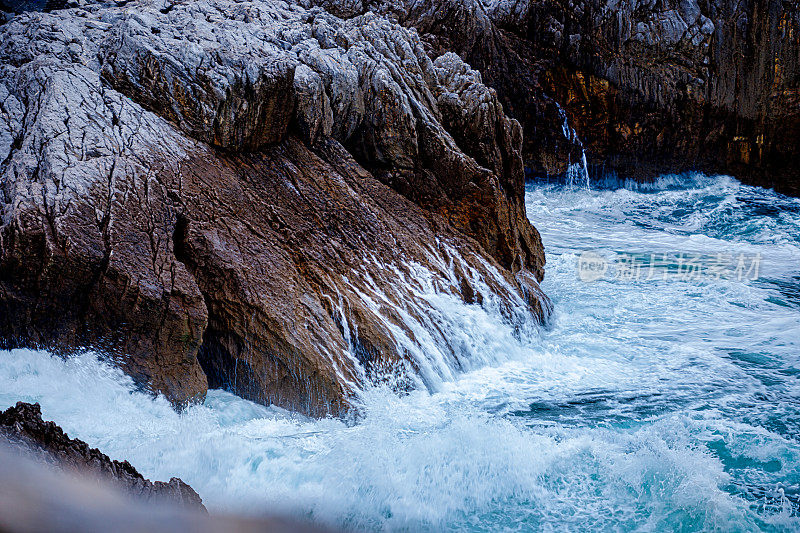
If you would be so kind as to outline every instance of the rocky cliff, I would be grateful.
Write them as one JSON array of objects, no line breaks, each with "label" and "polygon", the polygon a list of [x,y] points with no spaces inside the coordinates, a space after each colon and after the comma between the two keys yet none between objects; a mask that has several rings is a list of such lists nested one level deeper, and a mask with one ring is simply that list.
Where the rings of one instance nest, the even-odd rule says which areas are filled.
[{"label": "rocky cliff", "polygon": [[[18,14],[0,27],[0,165],[3,198],[0,249],[0,346],[38,345],[64,352],[90,347],[115,360],[142,385],[165,394],[179,406],[202,396],[209,384],[264,403],[274,403],[318,415],[343,412],[352,391],[390,371],[401,373],[407,386],[430,386],[470,363],[436,323],[443,316],[427,296],[437,293],[497,309],[511,320],[544,319],[548,305],[538,286],[545,266],[541,240],[524,213],[524,174],[563,174],[587,155],[594,172],[640,178],[691,169],[731,173],[742,179],[798,194],[800,19],[797,2],[782,0],[547,0],[294,0],[138,0],[127,2],[33,2],[51,12]],[[422,337],[432,340],[442,354],[426,355]]]},{"label": "rocky cliff", "polygon": [[[800,155],[800,4],[792,0],[692,0],[600,2],[596,0],[575,3],[557,2],[560,8],[546,14],[532,2],[520,28],[539,50],[551,50],[555,59],[543,79],[547,91],[564,104],[595,162],[608,164],[623,176],[642,177],[688,169],[727,173],[751,183],[769,186],[786,193],[800,194],[800,171],[795,163]],[[553,31],[541,32],[542,22]]]},{"label": "rocky cliff", "polygon": [[[614,171],[622,177],[647,178],[665,172],[692,170],[731,174],[743,180],[800,195],[800,175],[796,164],[800,151],[800,5],[794,0],[360,0],[342,3],[325,0],[303,0],[318,3],[346,17],[367,10],[379,12],[409,27],[416,27],[432,56],[454,50],[483,75],[484,83],[496,89],[506,111],[524,125],[524,161],[533,174],[560,173],[577,160],[583,145],[596,174]],[[559,108],[566,109],[567,128]]]},{"label": "rocky cliff", "polygon": [[[541,241],[523,211],[522,131],[478,74],[453,53],[430,58],[416,33],[370,12],[344,20],[319,8],[274,1],[205,0],[169,3],[143,0],[119,6],[85,2],[82,7],[17,16],[0,28],[0,153],[3,201],[0,234],[0,334],[4,346],[37,345],[64,352],[90,347],[115,360],[141,385],[163,393],[178,405],[202,397],[208,385],[226,388],[245,397],[318,415],[343,412],[352,390],[392,369],[402,368],[411,386],[428,386],[464,365],[462,349],[435,326],[439,314],[427,296],[434,293],[494,307],[511,319],[544,318],[548,303],[538,287],[545,265]],[[443,353],[433,362],[420,348],[419,334],[434,338]]]}]

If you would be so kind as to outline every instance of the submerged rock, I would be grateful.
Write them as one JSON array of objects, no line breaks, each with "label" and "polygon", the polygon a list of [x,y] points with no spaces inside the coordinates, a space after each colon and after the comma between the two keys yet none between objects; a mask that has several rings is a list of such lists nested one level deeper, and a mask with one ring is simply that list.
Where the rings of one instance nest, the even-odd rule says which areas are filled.
[{"label": "submerged rock", "polygon": [[144,478],[130,463],[113,460],[95,448],[90,448],[85,442],[75,439],[71,439],[53,422],[42,421],[40,404],[19,402],[0,414],[0,443],[7,445],[38,461],[53,465],[60,469],[96,478],[103,482],[108,482],[130,495],[142,500],[157,503],[173,503],[187,508],[205,510],[200,497],[192,488],[175,476],[168,482],[152,482]]},{"label": "submerged rock", "polygon": [[519,324],[545,317],[549,303],[538,287],[545,264],[540,237],[524,215],[521,131],[477,73],[453,55],[431,62],[416,33],[371,13],[344,21],[322,10],[275,1],[236,2],[223,0],[169,3],[143,0],[122,6],[88,4],[83,8],[20,15],[0,28],[0,149],[3,199],[0,233],[0,336],[5,346],[39,345],[63,352],[90,347],[115,359],[137,382],[181,405],[203,396],[208,385],[225,388],[250,399],[320,415],[343,412],[354,389],[394,368],[413,386],[432,386],[469,365],[468,354],[441,329],[442,314],[427,296],[435,294],[481,302]]}]

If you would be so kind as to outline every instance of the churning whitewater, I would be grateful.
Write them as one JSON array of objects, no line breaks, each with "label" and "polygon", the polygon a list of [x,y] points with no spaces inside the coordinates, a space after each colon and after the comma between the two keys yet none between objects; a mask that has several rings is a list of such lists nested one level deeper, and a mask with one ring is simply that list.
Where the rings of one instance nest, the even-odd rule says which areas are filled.
[{"label": "churning whitewater", "polygon": [[[199,492],[210,510],[253,514],[276,511],[340,526],[372,530],[474,530],[583,529],[694,530],[798,530],[800,520],[800,201],[724,177],[663,177],[652,185],[605,183],[598,191],[561,184],[529,184],[526,196],[529,217],[542,234],[549,260],[543,289],[554,299],[553,322],[540,332],[509,325],[498,314],[448,298],[429,296],[448,319],[441,325],[447,335],[461,337],[465,360],[477,358],[487,365],[442,383],[434,394],[422,389],[401,397],[381,387],[363,391],[354,420],[313,420],[278,409],[260,406],[215,389],[203,404],[177,414],[166,401],[135,390],[129,378],[90,353],[64,360],[39,351],[17,350],[0,354],[0,408],[20,400],[41,402],[44,417],[114,458],[127,459],[147,477],[159,480],[179,476]],[[623,276],[619,257],[663,257],[658,272],[680,269],[683,256],[747,258],[747,275]],[[587,283],[576,268],[587,250],[610,263],[599,279]]]}]

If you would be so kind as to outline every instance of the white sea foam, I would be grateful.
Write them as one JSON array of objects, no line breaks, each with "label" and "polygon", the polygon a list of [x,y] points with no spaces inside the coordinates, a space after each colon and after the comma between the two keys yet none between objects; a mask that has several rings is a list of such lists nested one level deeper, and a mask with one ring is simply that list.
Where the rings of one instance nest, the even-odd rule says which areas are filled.
[{"label": "white sea foam", "polygon": [[[449,342],[464,345],[463,354],[476,354],[462,374],[442,375],[433,395],[424,388],[400,397],[379,386],[361,392],[357,420],[315,420],[242,400],[222,391],[211,391],[205,404],[177,414],[164,400],[135,391],[128,377],[88,354],[65,360],[37,351],[17,350],[0,353],[0,408],[20,400],[41,401],[44,417],[56,420],[66,431],[117,458],[129,460],[147,476],[159,480],[178,475],[199,491],[212,511],[284,512],[346,527],[380,530],[726,530],[798,530],[800,495],[800,293],[798,289],[800,203],[728,178],[672,178],[652,187],[591,191],[554,186],[528,189],[528,215],[542,233],[549,254],[545,290],[555,301],[553,326],[535,335],[514,330],[492,307],[468,306],[420,285],[417,296],[432,299]],[[767,271],[760,281],[579,281],[575,268],[578,255],[584,249],[648,251],[715,251],[719,249],[762,253]],[[436,349],[437,335],[429,335],[429,350]]]}]

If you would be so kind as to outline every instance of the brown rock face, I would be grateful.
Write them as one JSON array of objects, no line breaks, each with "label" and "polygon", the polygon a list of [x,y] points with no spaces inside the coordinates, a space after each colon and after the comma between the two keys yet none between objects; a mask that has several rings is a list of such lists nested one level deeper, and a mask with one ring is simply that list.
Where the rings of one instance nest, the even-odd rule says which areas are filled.
[{"label": "brown rock face", "polygon": [[[0,233],[0,325],[3,346],[42,345],[64,352],[91,346],[119,360],[123,368],[140,383],[149,383],[154,390],[165,391],[177,405],[205,395],[206,379],[195,357],[208,318],[202,295],[185,267],[173,259],[170,233],[173,222],[162,208],[169,200],[155,180],[145,144],[134,139],[156,140],[165,134],[140,123],[141,111],[136,111],[119,95],[111,96],[94,86],[98,77],[84,68],[66,74],[47,60],[28,63],[18,71],[23,80],[31,81],[30,92],[10,94],[5,84],[5,107],[14,130],[12,150],[3,167],[4,218]],[[35,88],[40,82],[47,85],[43,91]]]},{"label": "brown rock face", "polygon": [[121,7],[101,6],[19,16],[0,28],[0,152],[3,198],[0,249],[0,335],[4,346],[39,345],[66,352],[90,346],[115,359],[139,383],[181,404],[203,396],[207,386],[224,387],[247,398],[319,415],[342,413],[353,390],[389,371],[403,375],[403,386],[432,386],[471,364],[468,355],[436,325],[449,318],[429,300],[432,294],[490,306],[518,324],[545,319],[549,304],[539,288],[545,258],[538,234],[524,215],[520,124],[506,117],[496,95],[456,55],[430,60],[416,34],[371,13],[350,20],[280,2],[204,0],[172,5],[143,1]]},{"label": "brown rock face", "polygon": [[42,421],[40,404],[18,403],[0,414],[0,442],[20,450],[27,455],[33,455],[37,460],[55,465],[62,469],[96,477],[104,481],[109,481],[129,494],[147,501],[165,503],[174,503],[187,508],[205,510],[200,497],[193,489],[181,480],[174,477],[168,482],[151,482],[138,473],[135,468],[126,461],[122,462],[111,459],[97,449],[89,447],[85,442],[75,439],[71,439],[53,422]]},{"label": "brown rock face", "polygon": [[[462,249],[462,255],[480,257],[480,248],[473,244],[459,244],[459,235],[442,222],[431,222],[427,213],[375,180],[335,141],[320,142],[314,151],[292,138],[259,154],[205,154],[183,166],[180,184],[173,181],[171,186],[184,192],[173,234],[176,256],[193,274],[205,299],[210,318],[198,356],[212,387],[224,387],[252,400],[288,406],[314,415],[341,411],[344,397],[364,378],[360,375],[400,356],[386,321],[407,328],[393,317],[393,309],[406,309],[425,321],[424,313],[407,307],[416,298],[402,286],[412,263],[438,269],[425,245],[440,239]],[[379,271],[393,264],[397,264],[401,272]],[[461,288],[445,279],[451,292]],[[402,262],[387,262],[392,257],[402,258]],[[382,301],[378,310],[370,302]],[[466,263],[476,269],[474,259]]]}]

